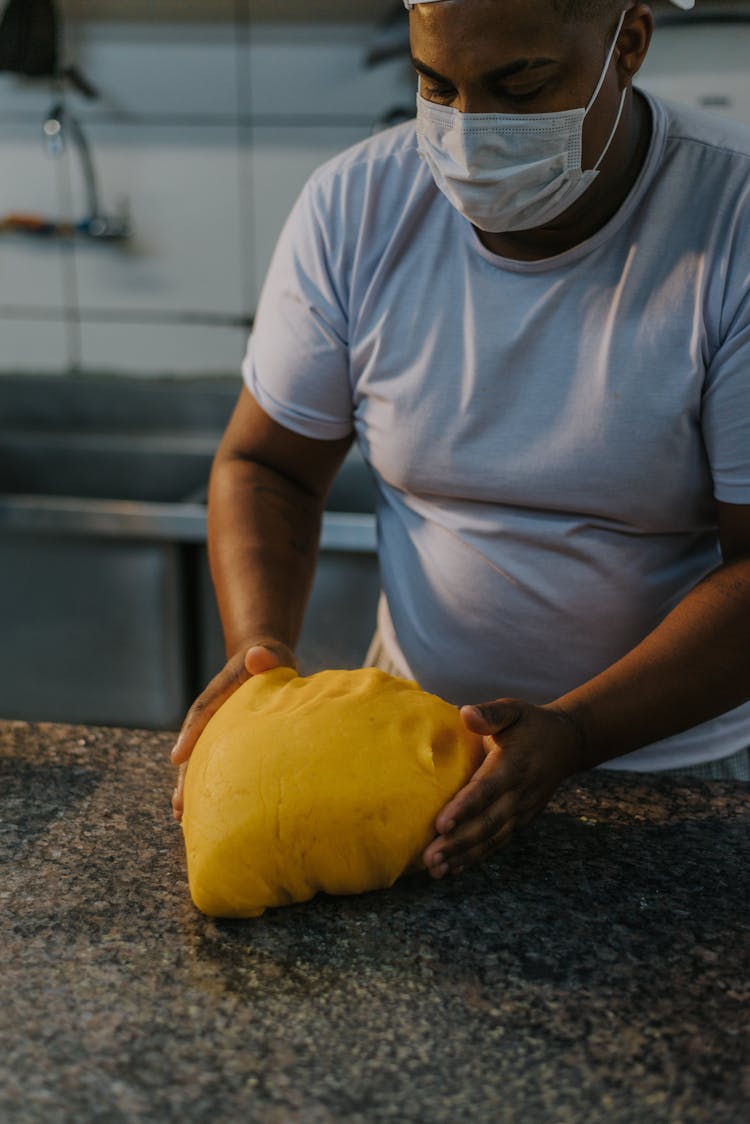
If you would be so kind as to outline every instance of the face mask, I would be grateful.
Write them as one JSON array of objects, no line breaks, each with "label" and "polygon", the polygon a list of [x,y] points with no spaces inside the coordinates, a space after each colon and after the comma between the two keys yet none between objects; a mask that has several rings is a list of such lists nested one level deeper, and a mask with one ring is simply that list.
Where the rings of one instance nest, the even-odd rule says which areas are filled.
[{"label": "face mask", "polygon": [[466,114],[449,107],[441,107],[417,95],[417,135],[420,154],[428,164],[437,185],[453,206],[477,228],[489,232],[511,232],[539,227],[559,216],[591,186],[620,122],[627,88],[623,89],[614,126],[594,168],[584,171],[581,166],[583,122],[599,93],[609,67],[626,12],[622,13],[595,91],[585,108],[542,114]]}]

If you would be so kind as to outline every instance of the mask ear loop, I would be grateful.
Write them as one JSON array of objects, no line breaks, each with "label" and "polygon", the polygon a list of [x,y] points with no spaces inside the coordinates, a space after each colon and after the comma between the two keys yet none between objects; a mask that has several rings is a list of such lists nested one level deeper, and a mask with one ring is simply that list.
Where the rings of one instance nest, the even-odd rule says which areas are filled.
[{"label": "mask ear loop", "polygon": [[586,106],[585,113],[586,115],[595,101],[600,91],[604,81],[617,44],[618,37],[623,25],[625,16],[627,13],[627,9],[622,11],[613,39],[606,58],[605,63],[594,91]]},{"label": "mask ear loop", "polygon": [[627,86],[622,91],[620,99],[619,106],[614,125],[607,141],[593,169],[594,171],[598,170],[615,136],[621,117],[624,107],[625,99],[627,92]]},{"label": "mask ear loop", "polygon": [[[595,89],[585,109],[584,118],[588,113],[600,91],[604,81],[617,44],[618,37],[623,25],[627,10],[623,10],[620,17],[606,60]],[[627,90],[627,86],[622,90],[615,122],[604,147],[592,170],[598,170],[616,134],[624,107]]]}]

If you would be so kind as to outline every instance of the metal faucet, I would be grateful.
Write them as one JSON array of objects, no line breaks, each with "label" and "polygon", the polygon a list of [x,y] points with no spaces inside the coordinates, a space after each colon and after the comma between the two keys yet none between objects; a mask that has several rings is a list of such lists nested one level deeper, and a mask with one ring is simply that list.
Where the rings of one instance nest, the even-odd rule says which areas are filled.
[{"label": "metal faucet", "polygon": [[85,189],[87,207],[86,218],[75,224],[75,231],[97,240],[123,240],[131,237],[131,226],[129,218],[124,208],[119,215],[105,214],[100,207],[96,175],[92,155],[83,129],[76,117],[68,110],[63,101],[58,101],[51,108],[43,124],[43,138],[46,150],[52,157],[59,157],[64,150],[68,134],[80,161]]}]

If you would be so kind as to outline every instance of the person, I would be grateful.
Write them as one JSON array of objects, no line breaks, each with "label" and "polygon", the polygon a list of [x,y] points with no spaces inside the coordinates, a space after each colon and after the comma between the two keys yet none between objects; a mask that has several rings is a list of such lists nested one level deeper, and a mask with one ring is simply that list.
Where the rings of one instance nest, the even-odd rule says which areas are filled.
[{"label": "person", "polygon": [[620,0],[427,0],[410,4],[410,42],[419,85],[416,120],[378,134],[329,161],[312,175],[288,219],[266,278],[244,366],[244,386],[216,457],[210,482],[209,551],[229,659],[187,716],[172,756],[183,767],[207,718],[244,679],[277,664],[291,664],[314,569],[319,526],[328,488],[355,436],[376,484],[382,595],[371,660],[462,706],[464,722],[484,737],[485,761],[442,811],[422,863],[434,878],[458,873],[502,846],[538,815],[564,778],[593,767],[654,772],[677,770],[750,778],[750,127],[655,98],[632,85],[652,40],[653,16],[647,5]]}]

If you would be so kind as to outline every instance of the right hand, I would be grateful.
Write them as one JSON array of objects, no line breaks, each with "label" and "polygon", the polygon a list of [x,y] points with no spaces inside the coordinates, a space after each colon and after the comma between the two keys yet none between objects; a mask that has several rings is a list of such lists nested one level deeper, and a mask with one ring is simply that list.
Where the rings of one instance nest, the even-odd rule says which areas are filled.
[{"label": "right hand", "polygon": [[222,670],[213,678],[188,711],[171,754],[171,762],[179,768],[177,783],[172,798],[172,806],[175,819],[180,820],[182,816],[184,781],[188,760],[199,737],[211,717],[239,686],[252,676],[279,666],[296,668],[295,656],[286,645],[277,640],[264,638],[242,648],[229,659]]}]

